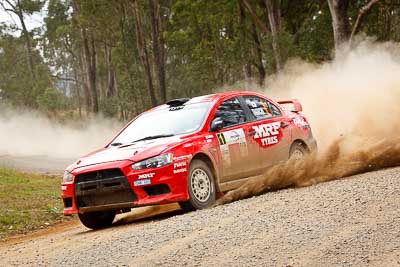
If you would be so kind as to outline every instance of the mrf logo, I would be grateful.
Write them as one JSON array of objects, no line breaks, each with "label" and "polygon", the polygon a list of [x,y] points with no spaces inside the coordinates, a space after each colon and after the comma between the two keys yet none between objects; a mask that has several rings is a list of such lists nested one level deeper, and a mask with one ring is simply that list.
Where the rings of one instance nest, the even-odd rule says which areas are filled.
[{"label": "mrf logo", "polygon": [[273,122],[275,123],[263,124],[251,127],[255,130],[255,133],[254,138],[262,144],[260,145],[264,147],[268,146],[273,145],[279,142],[280,130],[279,132],[280,126],[280,122]]},{"label": "mrf logo", "polygon": [[153,178],[155,174],[156,173],[145,173],[147,174],[142,174],[138,175],[138,179],[144,179]]}]

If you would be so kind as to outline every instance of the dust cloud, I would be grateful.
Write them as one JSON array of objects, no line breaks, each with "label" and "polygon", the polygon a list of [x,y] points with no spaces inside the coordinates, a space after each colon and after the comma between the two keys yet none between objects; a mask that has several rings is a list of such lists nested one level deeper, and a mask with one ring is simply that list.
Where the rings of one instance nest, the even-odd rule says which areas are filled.
[{"label": "dust cloud", "polygon": [[11,156],[20,157],[43,156],[53,158],[60,158],[75,159],[89,152],[106,144],[115,134],[122,125],[121,123],[113,120],[98,116],[83,122],[58,123],[35,111],[23,110],[18,110],[0,106],[0,156]]},{"label": "dust cloud", "polygon": [[284,164],[272,168],[262,175],[249,181],[238,189],[228,192],[225,196],[218,200],[217,204],[227,203],[269,191],[290,187],[300,187],[388,167],[400,166],[400,45],[392,43],[377,43],[363,40],[353,49],[337,56],[333,61],[317,65],[295,60],[288,63],[283,72],[267,80],[265,88],[250,87],[250,89],[260,91],[276,100],[295,98],[299,99],[303,105],[304,114],[308,119],[312,127],[314,135],[318,142],[320,154],[309,157],[301,162],[290,161]]}]

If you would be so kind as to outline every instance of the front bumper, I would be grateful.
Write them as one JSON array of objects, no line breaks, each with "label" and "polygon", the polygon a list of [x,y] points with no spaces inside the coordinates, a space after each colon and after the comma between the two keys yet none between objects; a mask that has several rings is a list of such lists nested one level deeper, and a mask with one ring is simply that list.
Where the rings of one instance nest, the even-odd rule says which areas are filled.
[{"label": "front bumper", "polygon": [[160,168],[136,171],[131,168],[132,161],[119,161],[108,163],[98,164],[77,169],[72,173],[75,177],[73,183],[62,183],[62,197],[64,204],[64,215],[68,215],[93,211],[114,210],[121,210],[134,207],[158,204],[163,204],[187,200],[189,197],[187,191],[187,168],[180,169],[185,171],[175,172],[173,163]]}]

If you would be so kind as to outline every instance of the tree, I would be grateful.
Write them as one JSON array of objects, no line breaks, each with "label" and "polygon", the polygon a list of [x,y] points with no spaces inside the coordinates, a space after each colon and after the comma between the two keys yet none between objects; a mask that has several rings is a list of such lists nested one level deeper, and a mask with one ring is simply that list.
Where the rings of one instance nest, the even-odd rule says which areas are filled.
[{"label": "tree", "polygon": [[150,96],[151,102],[153,107],[157,105],[157,101],[155,93],[150,63],[149,54],[147,49],[147,45],[143,35],[142,29],[142,25],[139,7],[137,0],[132,0],[132,5],[134,14],[137,45],[137,48],[139,52],[140,59],[144,69],[147,83],[148,92]]},{"label": "tree", "polygon": [[360,27],[362,20],[366,14],[379,0],[372,0],[368,1],[365,5],[361,7],[355,23],[352,30],[351,30],[348,11],[350,2],[347,0],[327,0],[332,18],[332,26],[334,35],[335,45],[336,50],[338,50],[344,45],[350,41],[358,31]]},{"label": "tree", "polygon": [[352,30],[349,38],[350,40],[350,41],[354,38],[355,34],[359,31],[360,27],[361,24],[363,19],[366,14],[379,0],[370,0],[370,1],[360,8],[359,13],[356,20]]},{"label": "tree", "polygon": [[278,36],[280,29],[280,1],[278,0],[272,1],[274,0],[265,0],[265,5],[267,10],[269,25],[270,23],[270,27],[272,38],[272,47],[274,52],[274,56],[277,70],[279,71],[282,69],[282,65],[280,51]]},{"label": "tree", "polygon": [[28,30],[26,26],[24,16],[27,15],[31,15],[36,12],[39,12],[42,8],[44,4],[44,0],[3,0],[0,4],[4,11],[9,12],[15,14],[18,18],[20,22],[22,29],[22,36],[24,37],[26,46],[26,52],[28,60],[28,64],[31,76],[34,81],[36,77],[34,68],[33,57],[33,49],[30,32]]},{"label": "tree", "polygon": [[19,106],[27,106],[33,108],[37,108],[38,106],[37,97],[44,92],[45,88],[52,86],[49,75],[49,70],[47,66],[43,61],[39,53],[35,50],[32,51],[32,62],[35,67],[36,73],[36,80],[32,79],[26,54],[25,38],[16,36],[8,33],[11,30],[7,27],[0,25],[0,88],[2,92],[2,99],[12,104]]},{"label": "tree", "polygon": [[163,30],[162,26],[163,24],[160,9],[160,5],[159,0],[149,0],[150,8],[150,14],[152,22],[151,21],[152,31],[152,38],[153,48],[154,62],[157,75],[158,84],[162,102],[166,102],[167,98],[165,70],[165,47],[163,35]]},{"label": "tree", "polygon": [[336,50],[340,49],[344,43],[347,43],[350,37],[350,27],[348,11],[349,4],[349,0],[327,0],[331,14],[332,18],[332,25]]},{"label": "tree", "polygon": [[[278,36],[280,29],[280,1],[276,0],[266,0],[261,4],[265,6],[267,17],[267,22],[263,23],[247,0],[239,0],[242,6],[248,11],[252,18],[254,26],[256,24],[258,28],[263,31],[264,34],[272,35],[272,48],[275,61],[275,67],[277,71],[280,71],[282,67],[282,62],[280,53],[279,36]],[[269,27],[265,26],[269,24]]]}]

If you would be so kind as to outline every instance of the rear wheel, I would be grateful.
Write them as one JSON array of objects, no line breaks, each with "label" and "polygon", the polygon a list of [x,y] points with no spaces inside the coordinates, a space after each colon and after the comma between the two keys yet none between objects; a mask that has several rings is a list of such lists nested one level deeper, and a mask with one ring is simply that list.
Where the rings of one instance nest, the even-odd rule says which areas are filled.
[{"label": "rear wheel", "polygon": [[78,215],[80,220],[82,224],[91,229],[100,229],[105,228],[111,226],[114,219],[116,215],[116,211],[98,211],[94,212],[90,212],[81,214],[80,212]]},{"label": "rear wheel", "polygon": [[189,167],[188,180],[188,185],[189,201],[179,202],[179,204],[183,210],[188,211],[193,211],[199,209],[203,209],[208,207],[212,205],[215,201],[216,196],[214,178],[212,172],[207,164],[201,160],[193,160]]},{"label": "rear wheel", "polygon": [[307,149],[303,144],[299,142],[296,142],[292,144],[290,151],[290,159],[299,160],[304,160],[304,159],[309,153]]}]

